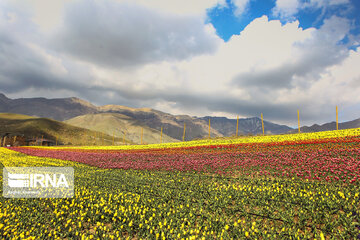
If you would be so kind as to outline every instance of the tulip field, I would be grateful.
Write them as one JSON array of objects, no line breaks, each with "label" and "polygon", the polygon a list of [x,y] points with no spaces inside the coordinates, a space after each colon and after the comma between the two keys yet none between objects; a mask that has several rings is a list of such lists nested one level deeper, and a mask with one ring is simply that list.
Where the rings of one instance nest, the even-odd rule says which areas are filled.
[{"label": "tulip field", "polygon": [[75,194],[74,198],[54,199],[13,199],[0,197],[0,239],[207,239],[360,239],[360,128],[316,133],[269,136],[244,137],[232,139],[205,140],[165,144],[117,146],[59,147],[22,147],[0,148],[0,160],[2,167],[31,166],[72,166],[75,170]]}]

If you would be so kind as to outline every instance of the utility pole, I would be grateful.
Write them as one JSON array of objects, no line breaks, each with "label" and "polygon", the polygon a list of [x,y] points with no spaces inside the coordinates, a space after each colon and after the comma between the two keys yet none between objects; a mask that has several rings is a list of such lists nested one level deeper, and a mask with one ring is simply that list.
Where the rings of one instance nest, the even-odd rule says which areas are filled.
[{"label": "utility pole", "polygon": [[183,136],[183,141],[185,141],[185,137],[186,127],[186,123],[184,123],[184,127]]},{"label": "utility pole", "polygon": [[265,135],[264,132],[264,125],[263,118],[263,114],[261,112],[261,115],[262,127],[263,135]]},{"label": "utility pole", "polygon": [[336,106],[336,130],[338,130],[338,106]]}]

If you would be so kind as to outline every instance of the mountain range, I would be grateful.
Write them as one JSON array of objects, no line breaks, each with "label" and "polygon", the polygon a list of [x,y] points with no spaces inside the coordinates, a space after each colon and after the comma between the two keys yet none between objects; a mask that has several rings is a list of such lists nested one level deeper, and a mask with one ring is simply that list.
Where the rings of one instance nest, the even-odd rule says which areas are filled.
[{"label": "mountain range", "polygon": [[32,116],[43,117],[49,118],[60,121],[66,120],[77,116],[92,113],[98,112],[97,107],[88,102],[74,97],[70,98],[59,98],[55,99],[37,98],[28,98],[10,99],[0,92],[0,112],[16,113],[21,114]]},{"label": "mountain range", "polygon": [[[331,123],[326,123],[321,125],[317,124],[315,124],[311,126],[304,126],[300,128],[300,131],[304,133],[311,132],[327,131],[332,130],[336,130],[336,122],[329,122]],[[338,128],[339,130],[344,129],[356,128],[360,128],[360,118],[354,120],[341,123],[338,124]],[[291,130],[290,133],[296,133],[298,132],[297,128],[296,130]]]},{"label": "mountain range", "polygon": [[[134,108],[118,105],[112,105],[96,106],[84,100],[75,97],[51,99],[43,98],[27,98],[11,99],[0,93],[0,112],[7,113],[15,113],[44,118],[48,118],[66,123],[71,125],[105,133],[111,136],[121,137],[126,136],[131,142],[140,143],[140,135],[143,130],[143,143],[158,143],[160,139],[161,127],[163,131],[163,142],[173,142],[182,140],[184,129],[184,124],[186,125],[185,140],[201,139],[208,137],[208,126],[210,118],[211,132],[211,137],[227,137],[236,135],[236,128],[237,120],[224,117],[196,117],[185,115],[174,115],[153,109],[149,108]],[[238,135],[253,135],[262,134],[262,128],[261,119],[256,117],[250,118],[239,118]],[[287,126],[274,123],[268,121],[264,121],[265,134],[279,134],[295,132],[297,131]],[[302,132],[307,132],[329,130],[334,130],[334,122],[322,125],[314,125],[310,127],[301,127]],[[351,128],[360,126],[360,119],[352,121],[338,124],[340,128]]]}]

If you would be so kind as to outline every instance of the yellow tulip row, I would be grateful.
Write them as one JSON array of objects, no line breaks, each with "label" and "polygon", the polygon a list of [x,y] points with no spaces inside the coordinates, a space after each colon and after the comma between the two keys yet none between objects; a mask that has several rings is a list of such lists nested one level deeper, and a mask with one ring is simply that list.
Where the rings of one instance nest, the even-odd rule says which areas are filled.
[{"label": "yellow tulip row", "polygon": [[[231,144],[254,143],[270,143],[274,142],[295,141],[313,140],[344,137],[349,137],[360,136],[360,128],[351,129],[317,132],[311,133],[289,134],[277,135],[255,136],[249,136],[236,138],[222,139],[211,139],[191,141],[171,143],[140,145],[104,146],[80,146],[68,147],[66,148],[87,149],[93,149],[116,150],[156,149],[161,148],[172,148],[191,147],[213,145],[227,145]],[[45,147],[48,148],[54,148],[58,149],[58,147]]]}]

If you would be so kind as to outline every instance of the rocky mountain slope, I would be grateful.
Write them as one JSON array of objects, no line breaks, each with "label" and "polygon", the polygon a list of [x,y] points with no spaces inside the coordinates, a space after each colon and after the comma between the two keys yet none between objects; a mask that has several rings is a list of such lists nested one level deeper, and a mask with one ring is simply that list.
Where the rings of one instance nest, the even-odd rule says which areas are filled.
[{"label": "rocky mountain slope", "polygon": [[[125,137],[127,139],[137,143],[141,143],[141,129],[143,129],[143,144],[160,143],[160,138],[161,132],[155,129],[149,127],[144,123],[133,118],[122,114],[116,113],[97,113],[95,114],[89,114],[78,116],[74,118],[64,121],[64,122],[74,126],[83,127],[87,128],[91,130],[103,132],[107,134],[112,136],[113,134],[117,137],[121,138]],[[178,140],[170,137],[163,133],[162,138],[162,142],[177,142]]]}]

